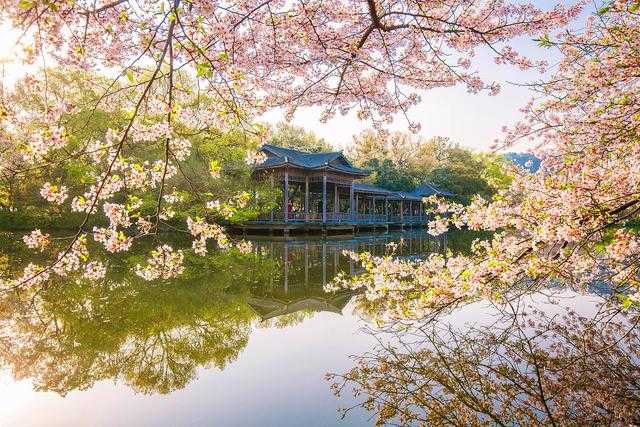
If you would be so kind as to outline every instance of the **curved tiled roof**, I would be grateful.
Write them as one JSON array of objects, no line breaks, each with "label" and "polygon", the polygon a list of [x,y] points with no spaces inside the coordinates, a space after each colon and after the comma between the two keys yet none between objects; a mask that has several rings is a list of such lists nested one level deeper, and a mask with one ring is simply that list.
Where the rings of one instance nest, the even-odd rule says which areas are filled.
[{"label": "curved tiled roof", "polygon": [[382,188],[367,184],[361,183],[354,183],[354,191],[373,193],[377,194],[390,195],[395,192]]},{"label": "curved tiled roof", "polygon": [[[353,175],[360,178],[369,175],[369,171],[355,167],[345,158],[342,152],[312,153],[268,144],[264,144],[260,150],[268,156],[263,163],[255,166],[255,170],[271,169],[285,166],[289,166],[307,170],[320,170]],[[450,192],[439,189],[429,183],[422,184],[412,192],[394,191],[362,183],[354,183],[354,188],[356,192],[384,195],[392,199],[420,201],[423,197],[427,197],[432,195],[453,196]]]},{"label": "curved tiled roof", "polygon": [[342,173],[361,176],[368,176],[370,171],[352,166],[341,152],[317,153],[312,153],[266,144],[262,145],[262,151],[267,155],[267,159],[261,164],[255,167],[256,170],[274,168],[280,167],[286,165],[308,170],[327,170]]},{"label": "curved tiled roof", "polygon": [[388,197],[391,199],[402,199],[418,201],[421,200],[421,197],[413,195],[414,194],[400,191],[394,191],[382,188],[367,184],[359,183],[354,183],[354,190],[358,192],[383,195]]},{"label": "curved tiled roof", "polygon": [[427,182],[426,182],[421,185],[417,187],[414,191],[411,192],[412,195],[418,197],[426,197],[434,195],[451,197],[455,195],[454,194],[445,190],[440,189]]}]

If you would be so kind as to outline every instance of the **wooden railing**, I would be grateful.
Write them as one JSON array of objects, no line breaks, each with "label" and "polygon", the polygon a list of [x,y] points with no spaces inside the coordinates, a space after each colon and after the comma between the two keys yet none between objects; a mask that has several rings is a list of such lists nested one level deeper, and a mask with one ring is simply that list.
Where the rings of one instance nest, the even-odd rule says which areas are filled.
[{"label": "wooden railing", "polygon": [[[426,223],[429,218],[425,215],[401,215],[367,214],[361,213],[353,215],[349,213],[340,213],[328,212],[326,215],[326,223],[335,224],[361,224],[365,225],[372,224],[417,224]],[[322,213],[317,213],[289,212],[287,216],[286,222],[293,223],[323,223]],[[268,214],[260,216],[249,223],[259,223],[264,224],[285,222],[284,212],[280,211],[274,211],[273,214]]]}]

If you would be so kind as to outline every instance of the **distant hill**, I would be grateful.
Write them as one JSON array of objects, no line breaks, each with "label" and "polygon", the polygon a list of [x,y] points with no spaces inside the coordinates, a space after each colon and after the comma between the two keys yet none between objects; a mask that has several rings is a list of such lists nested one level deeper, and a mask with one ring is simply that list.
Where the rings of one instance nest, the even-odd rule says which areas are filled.
[{"label": "distant hill", "polygon": [[[539,170],[541,161],[536,157],[532,154],[528,153],[520,153],[510,152],[503,155],[506,159],[528,170],[533,173]],[[527,165],[530,160],[531,164]]]}]

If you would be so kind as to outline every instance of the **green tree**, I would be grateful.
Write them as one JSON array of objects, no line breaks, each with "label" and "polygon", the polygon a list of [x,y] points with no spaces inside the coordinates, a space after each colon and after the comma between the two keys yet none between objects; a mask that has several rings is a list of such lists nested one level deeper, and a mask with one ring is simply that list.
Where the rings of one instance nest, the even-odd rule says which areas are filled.
[{"label": "green tree", "polygon": [[367,179],[371,184],[394,190],[411,191],[424,182],[428,182],[436,186],[454,193],[459,201],[468,202],[474,194],[490,197],[495,191],[508,183],[509,177],[505,170],[504,163],[499,155],[479,154],[453,143],[449,138],[437,136],[427,140],[415,137],[406,133],[396,132],[386,135],[370,130],[366,130],[353,138],[355,143],[347,150],[347,154],[358,166],[372,170],[372,175]]},{"label": "green tree", "polygon": [[283,122],[279,122],[276,126],[276,130],[269,139],[269,143],[278,146],[315,153],[333,151],[333,147],[324,139],[317,136],[312,132],[308,131],[301,127],[295,126],[291,124]]},{"label": "green tree", "polygon": [[[81,194],[90,185],[95,184],[101,168],[91,160],[90,141],[104,141],[108,130],[121,128],[125,124],[130,113],[125,96],[114,95],[108,107],[94,108],[101,95],[100,89],[112,82],[103,76],[60,68],[47,69],[48,89],[46,97],[67,103],[66,113],[62,115],[59,125],[69,142],[67,150],[55,150],[48,154],[41,167],[21,168],[19,156],[10,160],[11,167],[0,168],[0,202],[5,208],[0,210],[0,228],[7,230],[42,228],[56,229],[76,227],[84,219],[84,213],[72,212],[69,208],[43,202],[39,192],[44,182],[58,183],[63,181],[72,194]],[[176,120],[174,131],[191,144],[191,152],[186,158],[173,159],[178,166],[176,176],[167,182],[164,192],[180,195],[180,199],[172,208],[176,215],[164,225],[176,225],[188,216],[212,216],[219,221],[239,221],[256,216],[271,209],[276,194],[268,186],[252,181],[250,165],[246,162],[247,152],[255,150],[260,143],[257,135],[238,129],[223,131],[211,126],[193,126],[188,120],[181,122]],[[33,129],[25,129],[25,137],[35,129],[48,139],[55,130],[40,118],[46,117],[44,94],[30,89],[28,82],[20,82],[8,99],[14,107],[34,117],[30,125]],[[149,164],[164,156],[163,137],[156,143],[141,144],[133,141],[126,144],[119,157],[132,163],[134,167]],[[215,108],[214,101],[204,95],[194,96],[196,83],[188,75],[176,73],[176,83],[183,93],[177,111],[201,108]],[[157,191],[131,191],[130,197],[143,203],[136,214],[142,216],[153,215],[158,203]],[[217,198],[232,216],[219,214],[205,209],[205,201]],[[140,120],[146,127],[162,123],[163,117],[140,112]],[[91,219],[97,224],[105,220],[98,215]],[[117,88],[126,94],[126,87],[116,83]],[[115,202],[124,202],[116,197]],[[243,202],[237,202],[239,196]]]}]

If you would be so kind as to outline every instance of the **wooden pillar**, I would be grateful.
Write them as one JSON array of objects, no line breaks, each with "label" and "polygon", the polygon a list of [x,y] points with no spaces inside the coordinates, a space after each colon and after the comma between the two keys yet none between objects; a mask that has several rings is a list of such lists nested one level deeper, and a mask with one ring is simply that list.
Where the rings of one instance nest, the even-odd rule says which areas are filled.
[{"label": "wooden pillar", "polygon": [[323,174],[322,195],[322,222],[325,223],[327,222],[327,180],[326,173]]},{"label": "wooden pillar", "polygon": [[403,200],[400,200],[399,204],[400,208],[400,222],[403,223],[404,217],[404,209]]},{"label": "wooden pillar", "polygon": [[305,221],[306,223],[309,219],[309,176],[305,176],[305,194],[304,207]]},{"label": "wooden pillar", "polygon": [[358,213],[359,207],[359,196],[357,193],[355,196],[355,208],[354,210],[356,215],[356,219],[357,219],[357,215],[359,212]]},{"label": "wooden pillar", "polygon": [[[339,193],[338,183],[334,184],[334,214],[338,214],[339,212]],[[336,215],[335,215],[334,218],[338,216]]]},{"label": "wooden pillar", "polygon": [[384,199],[385,204],[384,209],[384,213],[386,217],[386,221],[388,222],[389,220],[389,216],[388,212],[389,204],[388,197],[385,197],[385,201]]},{"label": "wooden pillar", "polygon": [[350,187],[350,196],[349,194],[350,200],[349,204],[350,208],[350,212],[351,220],[354,221],[355,219],[354,200],[354,184],[352,180]]},{"label": "wooden pillar", "polygon": [[288,171],[289,170],[285,169],[284,176],[284,206],[283,210],[284,214],[284,223],[288,222],[288,202],[289,202],[288,198],[289,186],[288,175]]}]

